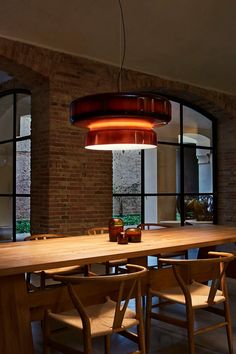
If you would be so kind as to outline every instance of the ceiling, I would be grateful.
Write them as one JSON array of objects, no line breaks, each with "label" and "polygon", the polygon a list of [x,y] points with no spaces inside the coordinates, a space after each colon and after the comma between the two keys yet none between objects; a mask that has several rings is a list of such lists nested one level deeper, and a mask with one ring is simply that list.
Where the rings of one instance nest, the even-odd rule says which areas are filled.
[{"label": "ceiling", "polygon": [[[236,95],[236,47],[235,43],[236,33],[236,0],[228,0],[224,2],[218,0],[177,0],[121,0],[124,14],[126,39],[126,48],[125,67],[167,78]],[[26,42],[80,56],[86,57],[120,66],[122,54],[122,24],[118,0],[1,0],[0,23],[0,36]]]}]

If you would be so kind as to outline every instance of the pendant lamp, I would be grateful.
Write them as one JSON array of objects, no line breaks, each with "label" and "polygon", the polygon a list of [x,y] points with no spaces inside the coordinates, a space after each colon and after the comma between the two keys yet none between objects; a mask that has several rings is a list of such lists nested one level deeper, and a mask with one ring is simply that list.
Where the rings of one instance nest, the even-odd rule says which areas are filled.
[{"label": "pendant lamp", "polygon": [[70,120],[72,124],[82,128],[88,128],[85,144],[85,148],[96,150],[127,150],[155,148],[157,145],[156,131],[152,130],[156,127],[167,124],[171,119],[171,105],[169,101],[163,97],[154,94],[135,92],[116,92],[112,93],[105,93],[87,96],[79,98],[72,102],[70,106]]},{"label": "pendant lamp", "polygon": [[166,98],[145,92],[121,92],[121,76],[126,50],[126,38],[124,18],[121,0],[118,0],[122,22],[123,36],[123,55],[117,82],[118,92],[91,95],[79,98],[73,101],[70,106],[70,120],[72,124],[88,130],[85,143],[85,148],[95,150],[127,150],[155,148],[157,145],[157,138],[154,128],[168,123],[171,119],[171,104]]}]

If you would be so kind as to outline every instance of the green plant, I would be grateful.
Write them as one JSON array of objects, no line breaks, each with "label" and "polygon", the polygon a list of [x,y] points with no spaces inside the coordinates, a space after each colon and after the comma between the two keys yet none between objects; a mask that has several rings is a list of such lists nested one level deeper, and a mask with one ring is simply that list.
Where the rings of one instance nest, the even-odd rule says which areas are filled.
[{"label": "green plant", "polygon": [[141,215],[139,214],[131,214],[129,215],[115,215],[112,217],[117,218],[121,218],[123,221],[125,226],[133,225],[137,225],[136,226],[141,223]]},{"label": "green plant", "polygon": [[17,220],[16,223],[16,233],[30,233],[30,221],[25,219],[20,219],[22,220]]}]

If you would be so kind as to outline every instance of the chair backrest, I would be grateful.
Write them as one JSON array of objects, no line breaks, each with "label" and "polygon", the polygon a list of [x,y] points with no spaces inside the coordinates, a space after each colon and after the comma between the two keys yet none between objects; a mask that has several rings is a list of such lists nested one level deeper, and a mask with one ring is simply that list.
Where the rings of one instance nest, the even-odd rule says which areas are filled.
[{"label": "chair backrest", "polygon": [[43,240],[55,238],[63,238],[67,236],[60,234],[36,234],[34,235],[29,236],[25,238],[24,237],[24,241],[39,240]]},{"label": "chair backrest", "polygon": [[109,231],[108,227],[94,227],[96,228],[92,228],[88,229],[88,234],[90,235],[94,235],[108,233]]},{"label": "chair backrest", "polygon": [[138,225],[138,229],[139,228],[142,230],[149,230],[156,229],[169,228],[170,226],[165,224],[159,223],[142,223]]},{"label": "chair backrest", "polygon": [[[67,285],[71,300],[80,315],[84,326],[90,327],[88,315],[86,311],[86,298],[90,304],[92,299],[94,304],[105,302],[105,300],[111,301],[112,297],[116,302],[116,309],[114,314],[113,329],[121,328],[123,319],[130,299],[134,297],[136,300],[136,309],[137,319],[141,314],[141,286],[140,282],[141,278],[147,273],[147,269],[145,267],[131,264],[126,264],[127,273],[115,275],[82,277],[66,276],[53,276],[54,279]],[[94,295],[98,293],[102,296],[99,298]],[[82,294],[86,294],[85,298],[81,298]]]},{"label": "chair backrest", "polygon": [[[210,281],[208,299],[208,304],[213,304],[216,293],[218,289],[222,289],[223,295],[226,295],[225,278],[225,272],[228,265],[231,261],[235,259],[235,255],[231,253],[221,252],[208,252],[210,258],[204,259],[168,259],[160,258],[160,262],[161,261],[168,265],[173,267],[165,270],[167,271],[162,273],[166,279],[168,273],[169,275],[173,269],[171,282],[173,282],[172,286],[176,285],[177,282],[182,289],[184,294],[188,296],[188,285],[189,285],[195,282],[199,282],[201,283]],[[160,287],[163,287],[163,283],[160,282]],[[169,282],[168,287],[172,285]],[[174,274],[175,279],[172,278]]]}]

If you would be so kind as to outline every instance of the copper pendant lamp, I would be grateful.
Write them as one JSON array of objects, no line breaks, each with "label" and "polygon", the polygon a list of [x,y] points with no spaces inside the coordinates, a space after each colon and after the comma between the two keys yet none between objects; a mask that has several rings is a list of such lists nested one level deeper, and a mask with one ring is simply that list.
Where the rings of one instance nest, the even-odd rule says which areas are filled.
[{"label": "copper pendant lamp", "polygon": [[121,15],[123,32],[123,41],[124,47],[122,60],[117,82],[118,92],[91,95],[79,98],[73,101],[70,106],[70,120],[72,124],[82,128],[87,128],[88,130],[85,142],[85,148],[95,150],[123,150],[146,149],[155,148],[157,145],[157,137],[154,128],[169,123],[171,119],[171,105],[167,98],[146,92],[121,92],[121,77],[126,49],[126,38],[123,11],[121,4],[121,0],[118,0]]},{"label": "copper pendant lamp", "polygon": [[88,128],[85,144],[85,148],[96,150],[126,150],[155,148],[157,145],[157,139],[156,134],[153,128],[167,124],[171,119],[171,106],[169,100],[157,95],[148,93],[128,92],[118,92],[114,93],[105,93],[87,96],[77,99],[71,103],[70,110],[70,117],[71,123],[82,128]]}]

